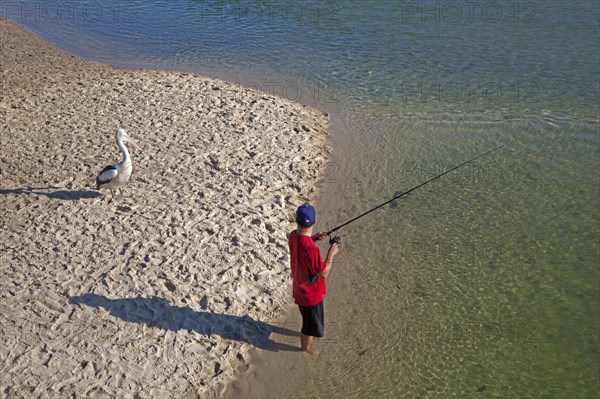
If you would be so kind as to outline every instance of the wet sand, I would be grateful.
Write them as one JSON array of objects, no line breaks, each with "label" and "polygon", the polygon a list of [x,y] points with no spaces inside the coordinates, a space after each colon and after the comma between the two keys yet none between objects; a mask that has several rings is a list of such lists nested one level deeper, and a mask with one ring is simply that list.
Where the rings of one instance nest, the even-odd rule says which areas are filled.
[{"label": "wet sand", "polygon": [[[0,288],[0,392],[6,397],[204,397],[221,395],[237,370],[260,365],[248,362],[251,348],[290,355],[297,353],[298,325],[280,320],[292,303],[285,233],[293,229],[293,212],[300,203],[316,197],[316,185],[329,153],[326,140],[327,118],[319,111],[278,97],[195,74],[144,70],[121,70],[73,56],[54,47],[14,23],[0,19],[2,92],[0,102],[2,141],[0,152],[1,269],[3,277]],[[122,160],[113,136],[120,125],[143,147],[143,153],[131,148],[134,172],[122,199],[111,199],[108,193],[95,191],[95,177],[104,166]]]}]

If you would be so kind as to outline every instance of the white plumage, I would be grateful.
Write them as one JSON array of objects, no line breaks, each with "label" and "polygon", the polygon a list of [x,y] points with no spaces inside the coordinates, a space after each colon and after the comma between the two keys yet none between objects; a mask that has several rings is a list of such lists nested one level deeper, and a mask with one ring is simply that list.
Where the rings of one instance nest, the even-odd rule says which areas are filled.
[{"label": "white plumage", "polygon": [[129,142],[138,149],[141,150],[141,149],[135,140],[129,136],[125,129],[119,128],[116,133],[116,142],[123,155],[123,160],[119,163],[107,166],[101,171],[96,180],[97,185],[97,189],[105,188],[110,190],[113,197],[115,196],[113,190],[120,189],[130,178],[132,171],[132,164],[129,152],[124,142]]}]

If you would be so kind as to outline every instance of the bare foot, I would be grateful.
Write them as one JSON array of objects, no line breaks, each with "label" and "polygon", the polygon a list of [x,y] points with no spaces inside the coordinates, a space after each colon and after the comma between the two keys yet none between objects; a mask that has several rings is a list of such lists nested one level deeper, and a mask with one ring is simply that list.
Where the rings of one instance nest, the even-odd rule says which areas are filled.
[{"label": "bare foot", "polygon": [[301,352],[302,351],[314,356],[318,356],[319,355],[319,351],[316,350],[311,348],[301,348]]}]

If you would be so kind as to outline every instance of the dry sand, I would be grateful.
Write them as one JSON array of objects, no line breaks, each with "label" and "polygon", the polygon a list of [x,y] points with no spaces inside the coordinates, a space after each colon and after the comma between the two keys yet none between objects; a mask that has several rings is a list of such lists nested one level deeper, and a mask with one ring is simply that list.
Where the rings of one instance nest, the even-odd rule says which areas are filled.
[{"label": "dry sand", "polygon": [[[84,60],[57,49],[12,22],[1,19],[1,91],[0,105],[2,145],[0,149],[0,262],[0,397],[203,397],[220,395],[239,367],[247,364],[249,348],[286,351],[298,346],[297,326],[278,326],[275,321],[291,302],[286,239],[295,207],[315,195],[316,184],[325,162],[327,118],[316,110],[260,92],[192,74],[141,70],[122,70]],[[123,126],[145,151],[131,150],[134,171],[124,199],[113,200],[95,190],[95,178],[103,166],[122,159],[113,139],[117,126]]]}]

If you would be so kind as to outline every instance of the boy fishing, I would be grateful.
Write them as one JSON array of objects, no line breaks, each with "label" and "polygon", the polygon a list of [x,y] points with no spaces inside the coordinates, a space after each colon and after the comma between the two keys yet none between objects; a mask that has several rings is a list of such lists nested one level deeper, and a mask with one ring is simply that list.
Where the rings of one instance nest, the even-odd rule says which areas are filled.
[{"label": "boy fishing", "polygon": [[329,246],[325,262],[322,258],[319,249],[314,242],[323,239],[328,235],[323,232],[312,234],[313,227],[316,221],[316,215],[315,208],[308,204],[303,204],[296,210],[296,220],[297,228],[288,235],[288,243],[290,254],[291,271],[293,280],[293,297],[295,302],[299,307],[302,318],[301,341],[301,350],[310,354],[318,354],[310,347],[315,337],[324,337],[324,316],[323,299],[326,293],[326,286],[325,281],[331,270],[333,259],[339,250],[338,244],[334,243]]}]

